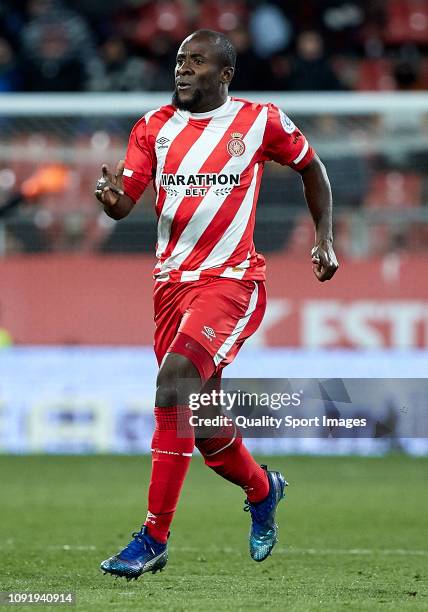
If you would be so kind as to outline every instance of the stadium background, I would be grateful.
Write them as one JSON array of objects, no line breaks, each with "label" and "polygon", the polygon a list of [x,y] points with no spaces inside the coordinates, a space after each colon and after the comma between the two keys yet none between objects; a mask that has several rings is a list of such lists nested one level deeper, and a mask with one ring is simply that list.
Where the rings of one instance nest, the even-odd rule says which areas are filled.
[{"label": "stadium background", "polygon": [[[264,375],[280,377],[424,377],[428,368],[428,284],[426,279],[428,224],[428,103],[428,4],[418,0],[393,0],[386,2],[313,2],[298,3],[227,1],[108,2],[62,2],[55,0],[33,0],[25,2],[2,2],[0,14],[0,244],[2,369],[0,447],[6,451],[135,451],[148,449],[156,365],[151,350],[152,337],[151,272],[155,239],[153,192],[149,189],[130,217],[118,224],[105,216],[93,198],[93,189],[102,161],[113,165],[123,156],[130,127],[142,113],[169,101],[175,49],[187,32],[199,27],[219,28],[231,37],[238,49],[238,67],[231,93],[279,104],[302,129],[327,165],[335,203],[335,246],[342,268],[332,282],[320,285],[311,274],[309,256],[313,238],[312,223],[303,199],[299,175],[272,163],[267,165],[260,194],[255,241],[257,248],[267,256],[269,304],[263,325],[227,373],[231,377],[253,376],[254,366],[262,359]],[[403,418],[396,398],[397,433]],[[384,392],[385,410],[391,410],[391,398]],[[376,452],[376,440],[363,452]],[[326,452],[336,452],[333,439]],[[319,453],[318,440],[309,449]]]},{"label": "stadium background", "polygon": [[[426,438],[426,393],[418,393],[428,370],[428,198],[428,3],[423,0],[307,0],[300,2],[241,0],[109,0],[2,0],[0,4],[0,462],[2,497],[0,591],[75,592],[80,610],[287,610],[298,612],[349,610],[426,610]],[[260,565],[250,561],[247,550],[248,517],[242,513],[242,491],[220,480],[194,456],[174,523],[167,572],[124,585],[99,575],[98,563],[121,546],[145,514],[156,365],[152,350],[151,274],[155,236],[153,193],[148,190],[129,218],[117,224],[102,214],[92,192],[103,161],[113,165],[123,156],[130,127],[144,112],[170,100],[174,55],[181,38],[199,26],[219,29],[230,35],[239,51],[238,71],[230,93],[279,104],[304,131],[325,162],[332,182],[335,205],[335,247],[342,266],[332,281],[322,285],[313,278],[309,257],[314,235],[297,174],[271,163],[266,166],[257,214],[256,245],[267,256],[269,305],[263,326],[228,369],[228,377],[359,378],[362,392],[353,404],[357,414],[368,410],[366,377],[382,378],[373,401],[383,413],[372,437],[250,439],[250,445],[271,468],[283,470],[291,484],[287,501],[279,506],[280,541],[271,559]],[[421,377],[417,385],[401,384],[399,378]]]}]

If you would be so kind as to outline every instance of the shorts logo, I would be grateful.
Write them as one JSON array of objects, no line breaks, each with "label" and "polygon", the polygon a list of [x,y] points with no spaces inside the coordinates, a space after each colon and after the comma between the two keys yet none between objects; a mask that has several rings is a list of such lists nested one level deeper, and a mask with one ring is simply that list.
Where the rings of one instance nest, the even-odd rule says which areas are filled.
[{"label": "shorts logo", "polygon": [[211,342],[212,340],[212,339],[216,337],[216,335],[214,331],[211,327],[205,326],[204,327],[201,333],[207,337]]},{"label": "shorts logo", "polygon": [[234,131],[231,135],[231,140],[227,144],[227,150],[230,155],[236,157],[240,156],[244,153],[246,148],[244,143],[242,139],[243,134]]}]

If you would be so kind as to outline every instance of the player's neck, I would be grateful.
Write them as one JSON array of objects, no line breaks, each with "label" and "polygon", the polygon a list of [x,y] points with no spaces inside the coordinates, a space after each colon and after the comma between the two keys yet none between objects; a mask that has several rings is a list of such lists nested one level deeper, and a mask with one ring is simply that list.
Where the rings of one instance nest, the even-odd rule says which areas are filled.
[{"label": "player's neck", "polygon": [[190,111],[192,114],[196,114],[205,113],[216,110],[225,104],[228,100],[228,96],[227,92],[224,96],[220,96],[214,100],[208,101],[202,101],[201,104],[194,108]]},{"label": "player's neck", "polygon": [[201,100],[201,101],[196,108],[192,108],[191,113],[208,113],[211,111],[217,110],[221,106],[227,102],[228,96],[227,90],[211,100]]}]

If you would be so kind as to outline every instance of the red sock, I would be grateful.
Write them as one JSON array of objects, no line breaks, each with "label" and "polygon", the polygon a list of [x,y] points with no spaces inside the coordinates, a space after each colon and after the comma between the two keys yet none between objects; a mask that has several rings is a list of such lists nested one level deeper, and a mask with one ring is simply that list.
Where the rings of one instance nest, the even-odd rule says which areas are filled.
[{"label": "red sock", "polygon": [[152,470],[148,498],[148,513],[145,523],[148,533],[157,541],[166,543],[169,531],[184,480],[187,473],[194,447],[194,431],[189,422],[192,412],[188,406],[176,406],[178,407],[155,408],[155,419],[156,425],[152,441]]},{"label": "red sock", "polygon": [[237,427],[230,421],[229,425],[221,427],[216,435],[208,439],[196,439],[196,445],[203,456],[205,463],[217,473],[227,480],[242,487],[246,493],[249,501],[255,503],[263,500],[269,494],[269,481],[265,470],[257,463],[243,444],[241,435]]}]

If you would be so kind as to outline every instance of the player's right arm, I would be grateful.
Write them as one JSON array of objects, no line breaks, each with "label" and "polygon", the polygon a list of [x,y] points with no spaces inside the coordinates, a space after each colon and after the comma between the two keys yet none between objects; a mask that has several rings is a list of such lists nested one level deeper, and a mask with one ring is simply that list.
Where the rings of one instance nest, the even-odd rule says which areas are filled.
[{"label": "player's right arm", "polygon": [[103,204],[104,210],[109,217],[118,220],[128,215],[134,206],[134,202],[124,191],[123,180],[124,160],[120,160],[117,166],[115,175],[111,174],[106,163],[102,167],[102,176],[97,182],[95,193],[96,198]]},{"label": "player's right arm", "polygon": [[118,220],[128,215],[152,178],[154,171],[154,157],[153,149],[149,146],[146,131],[147,125],[144,117],[134,125],[131,132],[125,159],[118,163],[115,175],[111,174],[106,164],[102,165],[102,175],[97,183],[95,195],[102,204],[107,215]]}]

